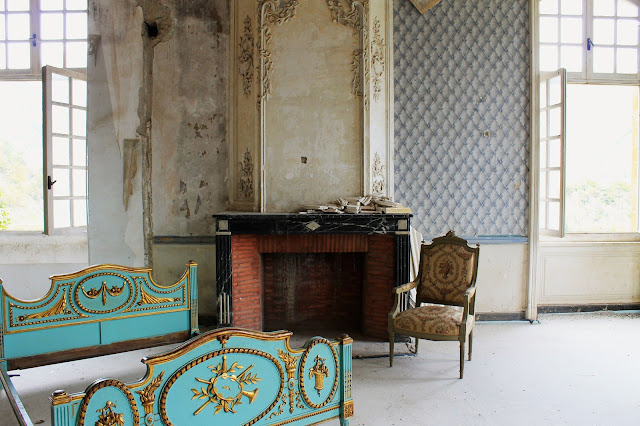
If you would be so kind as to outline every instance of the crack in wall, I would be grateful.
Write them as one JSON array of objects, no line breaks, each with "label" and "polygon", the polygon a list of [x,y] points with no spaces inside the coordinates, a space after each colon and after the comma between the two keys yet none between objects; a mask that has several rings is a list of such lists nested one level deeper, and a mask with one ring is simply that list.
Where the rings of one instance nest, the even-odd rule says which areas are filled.
[{"label": "crack in wall", "polygon": [[141,149],[143,161],[142,182],[142,191],[145,263],[149,267],[153,267],[152,250],[153,233],[152,168],[152,104],[154,49],[159,43],[169,41],[173,35],[174,20],[171,15],[171,9],[161,0],[137,0],[136,6],[141,8],[143,13],[143,20],[141,36],[143,43],[143,70],[142,85],[139,91],[138,115],[140,123],[136,131],[141,137]]}]

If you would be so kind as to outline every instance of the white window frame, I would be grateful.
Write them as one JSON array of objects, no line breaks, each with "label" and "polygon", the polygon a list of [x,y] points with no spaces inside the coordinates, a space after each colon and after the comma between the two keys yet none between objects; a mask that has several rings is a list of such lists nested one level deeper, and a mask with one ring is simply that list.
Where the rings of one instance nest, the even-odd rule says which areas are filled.
[{"label": "white window frame", "polygon": [[[79,167],[72,164],[73,149],[71,143],[69,152],[70,160],[69,166],[53,165],[52,160],[52,137],[57,136],[67,136],[71,139],[72,135],[55,135],[52,131],[51,113],[53,105],[50,80],[52,73],[62,74],[74,78],[86,81],[86,68],[68,68],[64,69],[47,66],[42,67],[42,55],[41,48],[43,41],[40,37],[40,15],[50,13],[62,13],[65,17],[63,21],[63,38],[54,40],[44,40],[44,42],[63,42],[63,63],[67,63],[66,54],[67,42],[84,42],[88,44],[88,39],[66,39],[66,9],[62,11],[42,11],[40,4],[49,0],[29,0],[29,11],[22,11],[14,13],[29,13],[30,31],[30,68],[20,69],[0,69],[0,80],[29,80],[42,82],[43,136],[43,231],[28,231],[2,230],[0,234],[12,234],[19,235],[41,233],[48,235],[61,234],[81,234],[86,235],[86,222],[80,226],[74,226],[73,206],[70,210],[70,219],[72,226],[63,228],[54,226],[55,221],[53,204],[55,199],[62,200],[68,200],[72,206],[74,200],[87,202],[88,193],[85,187],[84,196],[77,196],[71,192],[69,196],[54,197],[49,181],[54,174],[55,169],[68,168],[70,175],[73,170],[83,169],[87,175],[84,182],[88,181],[87,165]],[[4,48],[7,55],[10,41],[6,40],[6,19],[5,22],[5,40],[0,40],[0,49]],[[5,7],[0,14],[0,19],[5,19],[5,14],[13,13],[6,10],[6,0],[0,0]],[[69,14],[86,12],[88,16],[88,10],[70,10]],[[75,105],[73,108],[86,110],[86,106],[82,107]],[[74,139],[81,139],[82,136],[73,135]],[[73,121],[68,124],[73,130]],[[63,0],[63,6],[67,5],[67,0]],[[84,138],[86,145],[86,131]]]},{"label": "white window frame", "polygon": [[[547,200],[541,199],[539,187],[534,193],[535,199],[531,207],[537,209],[535,226],[539,232],[541,237],[560,237],[565,240],[576,241],[595,241],[610,242],[640,241],[640,231],[625,233],[575,233],[565,234],[564,229],[565,216],[564,212],[565,174],[566,159],[563,142],[561,155],[561,170],[560,207],[561,211],[560,224],[560,229],[549,229],[542,213]],[[599,74],[593,73],[593,49],[586,50],[587,37],[593,39],[593,2],[598,0],[583,0],[583,30],[585,53],[583,57],[584,64],[583,73],[567,71],[565,84],[579,83],[584,84],[608,84],[640,86],[640,45],[638,49],[638,74]],[[554,72],[541,71],[539,64],[540,46],[547,43],[540,43],[540,12],[537,3],[533,9],[536,11],[532,31],[538,43],[534,43],[532,58],[536,58],[536,63],[531,65],[534,72],[536,84],[536,89],[532,95],[532,105],[541,105],[540,93],[541,79]],[[534,118],[533,122],[536,126],[536,131],[532,133],[536,135],[535,154],[532,158],[537,159],[537,165],[532,169],[536,171],[536,188],[543,183],[541,176],[543,172],[541,167],[542,163],[540,145],[544,139],[544,135],[540,134],[541,107],[534,111]],[[564,122],[566,118],[566,109],[563,113],[562,136],[563,141],[567,138],[564,131]],[[563,89],[562,100],[563,108],[566,108],[565,96],[567,91]],[[632,0],[636,5],[640,6],[640,0]],[[595,48],[599,47],[594,39]],[[560,37],[557,44],[560,45]],[[640,25],[638,29],[640,35]]]}]

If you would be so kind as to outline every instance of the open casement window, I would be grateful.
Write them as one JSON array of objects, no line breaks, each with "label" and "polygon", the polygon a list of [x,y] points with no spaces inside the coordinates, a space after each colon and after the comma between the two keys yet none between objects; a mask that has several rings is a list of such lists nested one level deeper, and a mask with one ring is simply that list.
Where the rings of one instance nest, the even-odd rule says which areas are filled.
[{"label": "open casement window", "polygon": [[44,162],[45,178],[44,192],[45,208],[45,234],[86,231],[87,219],[87,175],[86,130],[87,102],[86,75],[78,72],[45,66],[42,71],[42,77],[44,98],[43,107]]},{"label": "open casement window", "polygon": [[564,195],[566,106],[566,69],[561,69],[555,72],[540,74],[540,117],[539,140],[539,204],[540,210],[539,214],[540,230],[541,234],[564,237]]}]

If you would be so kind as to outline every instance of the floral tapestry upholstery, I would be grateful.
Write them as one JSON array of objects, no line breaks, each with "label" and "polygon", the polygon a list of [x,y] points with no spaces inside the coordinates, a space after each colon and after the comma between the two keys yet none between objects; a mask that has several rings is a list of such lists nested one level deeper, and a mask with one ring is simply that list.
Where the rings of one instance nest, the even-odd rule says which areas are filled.
[{"label": "floral tapestry upholstery", "polygon": [[[417,308],[407,310],[400,313],[394,320],[394,328],[397,330],[408,330],[419,333],[445,335],[455,336],[459,335],[463,314],[461,309],[454,307],[438,305],[424,305]],[[469,316],[469,320],[473,323],[473,316]]]},{"label": "floral tapestry upholstery", "polygon": [[424,247],[422,252],[419,295],[422,301],[427,302],[432,301],[453,303],[461,306],[464,300],[463,295],[470,285],[473,278],[474,260],[474,254],[466,250],[463,246],[451,245],[438,245],[431,247]]}]

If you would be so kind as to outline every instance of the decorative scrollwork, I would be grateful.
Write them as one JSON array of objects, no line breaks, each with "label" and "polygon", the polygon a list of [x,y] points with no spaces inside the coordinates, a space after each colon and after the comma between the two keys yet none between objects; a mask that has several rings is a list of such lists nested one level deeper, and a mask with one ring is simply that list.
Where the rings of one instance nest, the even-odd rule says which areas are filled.
[{"label": "decorative scrollwork", "polygon": [[373,26],[372,47],[371,65],[373,85],[373,96],[376,101],[379,99],[382,88],[382,78],[385,70],[384,41],[380,34],[380,20],[375,16]]},{"label": "decorative scrollwork", "polygon": [[180,302],[183,300],[179,297],[169,298],[166,297],[162,298],[151,295],[144,290],[144,288],[140,287],[140,299],[137,303],[138,307],[147,304],[157,304],[175,302]]},{"label": "decorative scrollwork", "polygon": [[239,63],[239,72],[243,79],[243,91],[245,95],[250,95],[254,72],[254,61],[253,57],[254,45],[254,39],[251,18],[247,15],[244,21],[245,28],[244,29],[244,33],[240,38],[240,42],[239,44],[241,51],[238,59]]},{"label": "decorative scrollwork", "polygon": [[362,82],[362,71],[363,53],[363,49],[355,49],[352,56],[353,58],[351,65],[351,70],[353,74],[352,83],[352,93],[359,97],[363,97]]},{"label": "decorative scrollwork", "polygon": [[327,4],[331,13],[331,17],[333,22],[352,28],[356,37],[363,27],[362,19],[356,5],[364,3],[359,1],[348,0],[349,11],[343,7],[342,1],[338,0],[327,0]]},{"label": "decorative scrollwork", "polygon": [[329,370],[325,364],[326,358],[321,358],[318,354],[314,360],[315,364],[314,367],[310,369],[309,374],[310,379],[315,377],[315,384],[314,388],[317,390],[318,396],[321,396],[321,392],[324,388],[324,378],[329,376]]},{"label": "decorative scrollwork", "polygon": [[113,410],[116,406],[116,404],[108,400],[104,408],[95,411],[102,413],[99,416],[99,420],[95,424],[95,426],[124,426],[125,423],[123,414],[114,412]]},{"label": "decorative scrollwork", "polygon": [[353,400],[351,400],[346,402],[345,401],[344,412],[344,416],[345,418],[352,417],[354,414],[354,404]]},{"label": "decorative scrollwork", "polygon": [[271,77],[273,70],[273,63],[269,46],[272,36],[270,26],[277,25],[281,25],[293,18],[295,15],[298,4],[297,0],[288,0],[283,3],[279,1],[271,0],[261,0],[258,2],[259,36],[259,42],[258,53],[261,59],[261,65],[259,70],[261,77],[261,89],[258,100],[258,108],[260,109],[262,102],[268,100],[271,90]]},{"label": "decorative scrollwork", "polygon": [[45,311],[33,314],[17,316],[17,320],[20,322],[28,321],[29,320],[40,319],[52,316],[64,314],[69,315],[73,312],[67,309],[67,303],[66,290],[64,290],[62,296],[59,301],[49,309]]},{"label": "decorative scrollwork", "polygon": [[115,297],[119,296],[123,291],[125,286],[124,284],[120,287],[115,286],[114,284],[111,288],[107,288],[106,281],[103,281],[100,289],[93,288],[88,291],[85,290],[84,287],[81,287],[83,293],[86,297],[90,299],[94,299],[98,297],[98,296],[102,296],[102,303],[105,307],[108,295]]},{"label": "decorative scrollwork", "polygon": [[[153,405],[155,401],[155,392],[162,382],[164,371],[163,371],[154,379],[141,391],[136,391],[136,393],[140,395],[140,399],[144,409],[145,413],[145,423],[150,424],[146,417],[153,413]],[[151,423],[153,423],[153,418],[151,418]]]},{"label": "decorative scrollwork", "polygon": [[[124,395],[130,407],[134,426],[139,426],[139,415],[137,405],[132,393],[124,383],[118,380],[112,379],[105,379],[97,382],[90,386],[80,403],[77,420],[79,425],[84,425],[87,411],[90,401],[94,394],[103,388],[112,387],[119,389]],[[107,416],[104,423],[97,422],[95,426],[124,425],[124,419],[122,423],[105,423],[107,421],[112,421],[112,417]],[[107,410],[102,414],[107,414],[113,410]],[[109,402],[106,403],[105,409],[109,406]],[[123,416],[121,413],[119,416]],[[112,403],[111,405],[115,407]],[[96,410],[100,412],[101,410]]]},{"label": "decorative scrollwork", "polygon": [[242,162],[239,162],[238,181],[238,190],[241,195],[246,198],[249,198],[253,196],[253,174],[254,168],[253,161],[249,147],[244,154],[244,158]]},{"label": "decorative scrollwork", "polygon": [[383,165],[379,154],[376,152],[374,155],[374,161],[372,167],[372,193],[383,193],[385,186],[385,165]]}]

